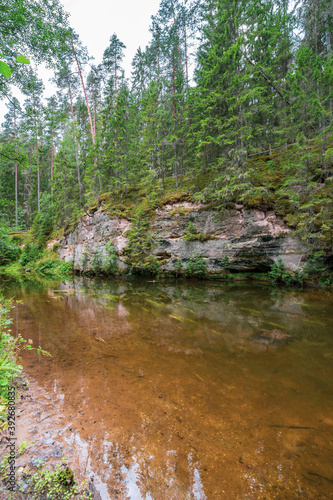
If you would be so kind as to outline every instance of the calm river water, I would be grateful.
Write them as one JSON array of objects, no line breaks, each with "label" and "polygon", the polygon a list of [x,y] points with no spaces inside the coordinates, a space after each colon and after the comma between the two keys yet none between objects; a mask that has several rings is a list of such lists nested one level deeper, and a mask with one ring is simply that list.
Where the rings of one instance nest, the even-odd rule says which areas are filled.
[{"label": "calm river water", "polygon": [[333,296],[331,292],[312,290],[289,290],[246,284],[230,285],[218,282],[129,280],[97,280],[80,278],[49,287],[12,285],[7,292],[22,301],[13,312],[13,333],[20,333],[53,354],[51,359],[24,352],[23,366],[31,382],[31,389],[18,422],[20,438],[39,445],[39,453],[46,459],[65,456],[79,477],[94,477],[94,483],[103,500],[254,499],[333,499]]}]

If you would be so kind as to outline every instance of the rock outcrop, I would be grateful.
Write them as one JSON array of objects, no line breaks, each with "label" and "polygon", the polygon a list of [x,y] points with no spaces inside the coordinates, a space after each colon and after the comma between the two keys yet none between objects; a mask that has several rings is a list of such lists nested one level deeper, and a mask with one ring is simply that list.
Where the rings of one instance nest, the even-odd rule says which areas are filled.
[{"label": "rock outcrop", "polygon": [[[300,242],[291,232],[284,222],[271,211],[265,212],[258,209],[248,209],[240,205],[224,213],[217,212],[204,205],[184,202],[157,208],[150,229],[157,243],[153,253],[161,263],[162,270],[174,270],[174,265],[180,260],[185,267],[190,257],[199,254],[204,257],[209,272],[221,271],[227,259],[229,268],[234,271],[267,271],[273,263],[281,259],[286,269],[295,270],[300,267],[305,250]],[[93,214],[82,218],[75,229],[60,241],[59,256],[66,261],[73,260],[75,270],[90,270],[93,259],[97,254],[106,259],[106,244],[111,241],[117,250],[119,267],[125,269],[124,250],[127,244],[126,234],[131,224],[130,220],[110,216],[100,209]],[[184,232],[189,223],[195,228],[198,238],[193,241],[183,241]]]}]

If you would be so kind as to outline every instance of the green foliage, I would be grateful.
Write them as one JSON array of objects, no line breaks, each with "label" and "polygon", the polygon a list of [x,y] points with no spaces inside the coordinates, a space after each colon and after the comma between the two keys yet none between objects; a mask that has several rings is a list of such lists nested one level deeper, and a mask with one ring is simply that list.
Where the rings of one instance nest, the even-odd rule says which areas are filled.
[{"label": "green foliage", "polygon": [[187,277],[195,277],[203,279],[207,276],[207,265],[202,255],[201,255],[197,253],[192,257],[191,256],[186,266],[185,272]]},{"label": "green foliage", "polygon": [[39,244],[35,244],[28,242],[27,242],[24,247],[21,255],[20,262],[20,263],[22,267],[26,267],[31,265],[39,259],[41,258],[43,251],[42,246]]},{"label": "green foliage", "polygon": [[307,280],[311,280],[318,283],[321,287],[329,287],[333,285],[333,275],[332,271],[328,268],[325,257],[325,253],[321,251],[318,251],[308,257],[305,267],[304,271],[304,275]]},{"label": "green foliage", "polygon": [[285,266],[280,258],[278,262],[273,264],[268,274],[274,284],[293,285],[302,285],[304,280],[304,275],[302,271],[296,270],[293,274],[291,271],[285,270]]},{"label": "green foliage", "polygon": [[60,276],[64,276],[68,275],[73,272],[73,264],[71,261],[67,262],[62,261],[58,256],[46,253],[44,253],[40,259],[33,265],[33,270],[38,273],[40,273],[51,276],[53,275]]},{"label": "green foliage", "polygon": [[82,256],[81,264],[83,268],[84,270],[86,266],[88,262],[88,260],[89,260],[87,251],[84,251],[82,255]]},{"label": "green foliage", "polygon": [[34,442],[27,443],[27,442],[25,439],[21,444],[19,448],[19,455],[22,455],[27,447],[30,446],[34,444]]},{"label": "green foliage", "polygon": [[[101,274],[114,275],[118,274],[118,254],[116,248],[110,240],[105,247],[106,256],[100,250],[93,250],[90,263],[90,270],[95,274]],[[88,262],[88,256],[87,252],[84,252],[82,260],[82,265],[84,269]]]},{"label": "green foliage", "polygon": [[182,274],[183,266],[181,260],[177,261],[174,265],[174,271],[175,269],[176,276],[178,276]]},{"label": "green foliage", "polygon": [[197,239],[197,231],[192,222],[190,221],[188,225],[186,226],[184,232],[184,236],[181,238],[185,241],[192,241],[196,239]]},{"label": "green foliage", "polygon": [[[41,459],[36,459],[36,463],[37,471],[32,475],[27,468],[23,472],[22,476],[24,484],[19,480],[17,485],[16,495],[34,499],[62,500],[92,500],[93,494],[86,489],[87,479],[80,486],[75,480],[74,474],[63,457],[61,463],[56,463],[52,470],[45,465]],[[8,476],[8,468],[10,455],[6,455],[0,465],[0,477],[5,483]],[[24,441],[19,449],[19,455],[23,453],[27,446],[34,444]],[[10,499],[15,497],[9,496],[5,497]]]},{"label": "green foliage", "polygon": [[142,209],[138,209],[132,220],[132,225],[125,235],[128,239],[128,243],[124,251],[124,262],[131,266],[131,272],[138,273],[145,273],[153,270],[157,272],[156,258],[151,253],[151,252],[157,244],[153,236],[149,230],[150,223],[148,215]]},{"label": "green foliage", "polygon": [[60,464],[56,464],[54,472],[45,468],[42,468],[35,473],[32,477],[30,487],[29,489],[33,491],[33,498],[47,498],[53,500],[69,500],[78,495],[78,487],[74,480],[74,472],[64,463]]},{"label": "green foliage", "polygon": [[[0,61],[0,73],[7,78],[7,79],[11,77],[13,70],[8,64],[2,61]],[[30,64],[30,63],[29,59],[22,55],[18,55],[14,60],[15,62],[20,63],[26,64]],[[4,58],[5,57],[4,55],[0,53],[0,57]]]},{"label": "green foliage", "polygon": [[184,230],[184,236],[181,238],[185,241],[189,241],[187,242],[199,240],[200,241],[205,241],[210,238],[209,237],[203,233],[198,233],[192,222],[190,221]]},{"label": "green foliage", "polygon": [[230,263],[230,260],[228,256],[226,255],[225,255],[222,260],[221,263],[222,267],[227,269]]},{"label": "green foliage", "polygon": [[103,257],[100,251],[96,250],[93,253],[92,251],[91,266],[92,270],[97,274],[101,274],[103,271]]},{"label": "green foliage", "polygon": [[144,260],[143,267],[144,269],[144,273],[146,273],[149,275],[158,276],[160,271],[160,265],[155,255],[148,255]]},{"label": "green foliage", "polygon": [[0,226],[0,265],[6,265],[17,260],[19,257],[21,252],[20,248],[16,245],[12,238],[10,238],[8,229]]},{"label": "green foliage", "polygon": [[103,267],[106,273],[110,275],[116,275],[118,272],[118,255],[116,247],[113,245],[112,241],[109,241],[106,245],[105,249],[106,251],[106,258]]},{"label": "green foliage", "polygon": [[51,196],[47,194],[43,194],[41,200],[41,209],[39,213],[35,216],[31,228],[31,234],[33,241],[38,243],[41,245],[45,244],[46,240],[53,230],[54,206]]}]

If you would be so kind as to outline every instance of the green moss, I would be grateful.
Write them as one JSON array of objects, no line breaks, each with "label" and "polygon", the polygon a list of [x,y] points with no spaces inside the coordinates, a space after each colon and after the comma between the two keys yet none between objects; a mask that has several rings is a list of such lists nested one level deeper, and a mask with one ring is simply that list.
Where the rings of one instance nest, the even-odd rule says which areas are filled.
[{"label": "green moss", "polygon": [[186,208],[188,209],[181,207],[176,207],[176,208],[172,210],[169,212],[171,216],[176,215],[185,216],[189,215],[190,212],[191,214],[192,209]]}]

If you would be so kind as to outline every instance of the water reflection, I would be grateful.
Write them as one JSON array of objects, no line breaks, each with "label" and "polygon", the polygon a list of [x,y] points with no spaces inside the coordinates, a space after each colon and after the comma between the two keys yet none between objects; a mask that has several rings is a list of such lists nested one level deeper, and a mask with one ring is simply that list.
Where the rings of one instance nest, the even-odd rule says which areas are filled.
[{"label": "water reflection", "polygon": [[[219,283],[172,282],[151,283],[144,280],[120,281],[77,279],[43,291],[27,289],[16,290],[17,297],[23,300],[16,310],[18,331],[52,353],[52,359],[38,358],[27,351],[23,362],[38,397],[35,402],[27,404],[26,416],[21,419],[22,438],[42,442],[46,455],[61,450],[82,475],[92,476],[103,499],[161,499],[260,498],[298,498],[302,491],[305,498],[329,498],[333,475],[331,441],[332,418],[332,295],[326,292],[310,291],[284,291],[252,286],[229,286]],[[45,432],[49,432],[49,443],[45,442]],[[35,419],[39,411],[39,424]]]}]

